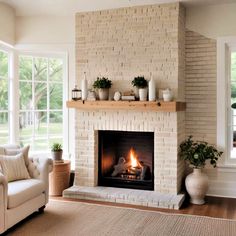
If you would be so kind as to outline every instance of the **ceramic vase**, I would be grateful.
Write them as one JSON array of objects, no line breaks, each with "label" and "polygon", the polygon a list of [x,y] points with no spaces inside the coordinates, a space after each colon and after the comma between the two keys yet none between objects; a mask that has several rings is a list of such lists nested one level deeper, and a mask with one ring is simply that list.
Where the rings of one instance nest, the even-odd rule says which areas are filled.
[{"label": "ceramic vase", "polygon": [[205,203],[205,202],[204,198],[208,189],[209,183],[208,177],[206,174],[202,172],[202,168],[194,168],[192,173],[187,176],[185,180],[185,183],[186,189],[190,196],[190,202],[194,204],[201,205]]},{"label": "ceramic vase", "polygon": [[98,94],[99,100],[108,100],[109,96],[109,88],[101,88],[99,89],[98,90]]},{"label": "ceramic vase", "polygon": [[148,92],[147,88],[139,88],[139,100],[142,101],[147,101],[147,92]]},{"label": "ceramic vase", "polygon": [[86,73],[84,73],[84,77],[81,82],[81,98],[82,100],[86,100],[88,95],[88,83],[86,77]]},{"label": "ceramic vase", "polygon": [[156,89],[155,80],[154,82],[153,78],[149,81],[148,86],[148,100],[151,101],[155,101],[156,99]]}]

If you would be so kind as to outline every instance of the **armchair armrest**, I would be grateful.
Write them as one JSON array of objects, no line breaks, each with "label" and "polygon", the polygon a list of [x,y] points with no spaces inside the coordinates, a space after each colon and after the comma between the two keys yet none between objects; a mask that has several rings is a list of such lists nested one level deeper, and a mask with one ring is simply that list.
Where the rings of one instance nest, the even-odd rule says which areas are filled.
[{"label": "armchair armrest", "polygon": [[46,204],[48,201],[49,183],[49,173],[52,171],[53,167],[53,163],[52,159],[47,158],[38,156],[34,156],[34,157],[29,158],[29,163],[28,168],[30,176],[33,178],[42,180],[45,185],[46,200]]},{"label": "armchair armrest", "polygon": [[7,180],[4,175],[0,172],[0,234],[5,231],[6,218],[5,220],[6,212],[5,214],[7,207],[7,199],[8,185]]}]

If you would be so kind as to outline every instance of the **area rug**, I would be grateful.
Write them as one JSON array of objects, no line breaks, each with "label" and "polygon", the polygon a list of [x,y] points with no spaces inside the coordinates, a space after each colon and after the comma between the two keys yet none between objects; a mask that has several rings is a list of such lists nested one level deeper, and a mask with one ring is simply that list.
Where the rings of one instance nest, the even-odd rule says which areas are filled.
[{"label": "area rug", "polygon": [[36,235],[45,236],[43,235],[51,236],[62,235],[68,236],[79,235],[88,236],[93,235],[97,236],[104,235],[110,236],[143,235],[168,236],[236,236],[236,221],[206,217],[164,213],[153,211],[143,210],[128,208],[109,206],[99,205],[87,203],[52,200],[50,201],[43,214],[33,216],[22,223],[9,232],[9,235],[17,235],[32,236]]}]

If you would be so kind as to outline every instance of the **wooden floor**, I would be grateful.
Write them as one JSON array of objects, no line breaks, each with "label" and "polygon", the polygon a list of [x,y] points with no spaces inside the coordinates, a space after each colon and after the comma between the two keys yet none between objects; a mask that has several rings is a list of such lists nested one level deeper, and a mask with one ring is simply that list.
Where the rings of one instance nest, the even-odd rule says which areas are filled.
[{"label": "wooden floor", "polygon": [[138,206],[129,205],[125,204],[111,203],[101,202],[95,201],[67,199],[60,197],[51,197],[51,199],[63,200],[70,201],[76,201],[81,202],[94,203],[104,205],[116,206],[127,207],[146,210],[150,210],[170,213],[185,214],[207,216],[219,218],[232,219],[236,220],[236,199],[229,198],[211,197],[206,197],[206,203],[203,205],[194,205],[187,202],[189,202],[187,199],[180,210],[173,210],[157,208],[153,208]]}]

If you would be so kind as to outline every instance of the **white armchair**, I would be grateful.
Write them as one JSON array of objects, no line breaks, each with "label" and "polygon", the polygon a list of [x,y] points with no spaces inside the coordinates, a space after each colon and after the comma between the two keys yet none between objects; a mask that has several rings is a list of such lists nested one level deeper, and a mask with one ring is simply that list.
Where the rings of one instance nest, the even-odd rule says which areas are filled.
[{"label": "white armchair", "polygon": [[0,171],[0,234],[4,232],[11,227],[29,215],[36,211],[43,211],[45,206],[48,202],[49,176],[49,172],[52,171],[53,164],[51,159],[38,157],[34,157],[29,160],[28,170],[31,178],[29,179],[19,180],[8,183],[6,178]]}]

